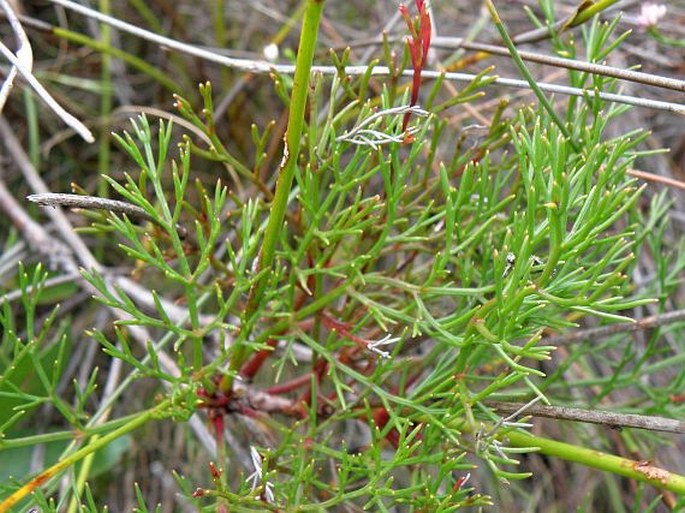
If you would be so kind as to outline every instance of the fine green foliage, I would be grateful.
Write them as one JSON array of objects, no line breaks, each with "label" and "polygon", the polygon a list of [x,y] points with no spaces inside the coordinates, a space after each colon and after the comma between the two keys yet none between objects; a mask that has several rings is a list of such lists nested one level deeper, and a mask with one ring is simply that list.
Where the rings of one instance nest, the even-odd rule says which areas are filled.
[{"label": "fine green foliage", "polygon": [[[175,484],[198,511],[333,511],[337,508],[449,512],[493,505],[486,482],[512,485],[533,475],[521,462],[535,451],[685,494],[685,479],[675,474],[666,479],[619,470],[627,460],[593,451],[586,433],[561,443],[528,433],[529,424],[500,414],[491,401],[558,404],[592,389],[595,404],[616,391],[637,389],[640,397],[628,410],[676,417],[683,412],[663,399],[681,391],[685,373],[661,389],[641,385],[638,379],[683,363],[680,355],[663,360],[655,338],[640,356],[615,336],[597,344],[583,340],[559,359],[546,337],[587,323],[631,323],[635,308],[664,303],[677,287],[685,261],[685,245],[657,264],[653,290],[637,292],[630,278],[639,252],[663,253],[666,197],[654,196],[647,215],[638,208],[644,189],[627,172],[642,155],[647,131],[616,132],[627,107],[607,104],[592,92],[615,90],[615,81],[570,71],[569,84],[589,91],[584,98],[520,107],[503,101],[475,144],[466,145],[467,126],[458,140],[443,113],[476,100],[493,85],[487,69],[452,97],[440,99],[439,79],[424,109],[409,107],[409,93],[393,81],[382,84],[378,96],[369,90],[370,75],[326,77],[310,71],[322,1],[306,12],[296,81],[274,72],[274,84],[291,116],[281,166],[264,174],[263,165],[274,124],[251,128],[255,157],[247,165],[217,136],[212,86],[200,85],[201,106],[179,95],[174,106],[200,138],[171,123],[140,116],[113,139],[131,160],[124,179],[103,176],[108,192],[145,210],[147,222],[114,213],[96,214],[90,231],[117,241],[108,248],[134,269],[134,276],[153,298],[147,305],[103,270],[82,270],[98,302],[120,316],[113,326],[91,328],[88,336],[127,373],[119,385],[100,399],[96,371],[81,386],[58,386],[73,349],[56,309],[38,319],[46,274],[40,265],[20,271],[21,319],[3,302],[0,391],[0,452],[46,443],[57,453],[33,501],[44,511],[103,511],[80,466],[115,439],[123,452],[135,428],[161,420],[186,425],[194,413],[206,418],[217,449],[207,470],[179,469]],[[594,21],[584,32],[587,60],[602,60],[615,46],[614,25]],[[158,394],[150,406],[104,421],[114,404],[142,381]],[[62,417],[62,428],[45,434],[24,434],[27,421],[49,402]],[[0,488],[0,499],[28,507],[30,501],[18,492],[27,477],[13,474]],[[193,168],[201,162],[229,176],[207,184],[195,179]],[[136,484],[138,511],[158,511]],[[70,471],[72,486],[58,492],[59,475]],[[102,473],[116,464],[118,452],[97,465]],[[599,377],[591,374],[595,360],[612,369]],[[585,370],[587,378],[566,377],[572,365]],[[238,433],[239,443],[225,441],[226,426]],[[331,54],[335,66],[342,71],[348,57]],[[558,51],[573,51],[555,36]],[[406,114],[411,116],[408,131],[401,130]]]}]

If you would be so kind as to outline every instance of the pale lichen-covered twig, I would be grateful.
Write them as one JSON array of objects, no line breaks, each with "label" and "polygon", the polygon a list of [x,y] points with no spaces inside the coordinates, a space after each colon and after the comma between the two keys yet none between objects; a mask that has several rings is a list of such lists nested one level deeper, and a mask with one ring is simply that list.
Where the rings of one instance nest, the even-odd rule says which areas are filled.
[{"label": "pale lichen-covered twig", "polygon": [[138,206],[127,202],[92,196],[62,193],[42,193],[38,194],[30,194],[26,199],[42,206],[53,207],[81,208],[95,210],[106,210],[111,212],[125,214],[133,217],[137,217],[156,222],[154,218],[148,214],[145,210]]}]

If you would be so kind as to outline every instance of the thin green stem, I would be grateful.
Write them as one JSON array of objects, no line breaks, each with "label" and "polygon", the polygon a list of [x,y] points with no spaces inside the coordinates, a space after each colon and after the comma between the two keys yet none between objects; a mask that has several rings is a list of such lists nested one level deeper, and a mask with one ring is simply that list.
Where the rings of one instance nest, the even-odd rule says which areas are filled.
[{"label": "thin green stem", "polygon": [[[51,443],[64,440],[74,441],[74,432],[71,430],[59,431],[9,439],[0,439],[0,451]],[[137,415],[131,415],[115,419],[99,425],[85,428],[82,432],[87,436],[93,436],[110,431],[128,423],[131,420],[137,417]],[[97,420],[102,417],[100,415],[94,419]]]},{"label": "thin green stem", "polygon": [[148,3],[143,0],[129,0],[130,6],[134,8],[138,15],[145,20],[145,21],[154,31],[158,32],[162,32],[163,28],[160,22],[160,17],[156,15],[152,9],[148,5]]},{"label": "thin green stem", "polygon": [[36,107],[36,102],[34,97],[29,89],[24,89],[23,93],[26,112],[26,117],[28,141],[28,151],[31,162],[36,169],[41,169],[40,135],[38,120],[38,111]]},{"label": "thin green stem", "polygon": [[214,8],[214,28],[216,43],[222,49],[226,43],[226,39],[225,12],[225,8],[226,8],[224,0],[216,0]]},{"label": "thin green stem", "polygon": [[135,69],[146,74],[158,82],[164,87],[172,92],[178,92],[179,88],[178,83],[167,75],[148,63],[144,60],[119,49],[95,40],[84,35],[61,28],[55,27],[53,30],[53,34],[58,37],[68,41],[86,46],[104,54],[108,54],[121,60]]},{"label": "thin green stem", "polygon": [[[67,513],[76,513],[78,510],[79,500],[83,493],[83,491],[92,468],[95,456],[95,452],[92,452],[85,457],[78,470],[78,474],[75,483],[76,490],[78,490],[78,494],[72,495],[67,509]],[[91,439],[90,443],[95,443],[100,436],[96,435]]]},{"label": "thin green stem", "polygon": [[[258,260],[258,273],[265,269],[272,269],[277,242],[282,232],[285,213],[299,154],[301,138],[304,126],[304,116],[309,87],[309,81],[319,26],[324,4],[323,0],[308,0],[304,15],[291,97],[284,149],[272,205]],[[272,275],[268,271],[255,281],[250,291],[246,308],[243,315],[243,326],[247,325],[260,306],[267,285]],[[237,344],[230,363],[231,371],[236,372],[249,356],[247,345]],[[222,389],[226,391],[231,390],[233,378],[229,373],[222,382]]]},{"label": "thin green stem", "polygon": [[536,81],[528,69],[520,56],[497,11],[492,0],[486,0],[486,5],[496,27],[499,32],[504,44],[508,49],[514,62],[522,75],[528,83],[543,107],[564,136],[569,142],[576,152],[580,151],[578,145],[573,141],[572,136],[568,129],[560,118],[547,98],[538,86]]},{"label": "thin green stem", "polygon": [[[98,160],[98,172],[100,176],[109,174],[111,147],[111,136],[109,127],[112,109],[112,63],[111,54],[104,52],[100,53],[101,62],[100,85],[100,115],[102,126],[99,137]],[[100,23],[100,43],[104,48],[111,47],[111,27],[104,23]],[[109,188],[105,180],[100,180],[98,184],[97,195],[102,198],[108,197]],[[100,0],[99,10],[106,14],[111,14],[111,5],[109,0]],[[98,247],[98,258],[101,259],[103,255],[103,247]],[[69,513],[75,512],[75,503],[71,502]]]},{"label": "thin green stem", "polygon": [[657,27],[650,27],[648,30],[648,34],[652,36],[655,40],[662,44],[678,48],[682,48],[685,47],[685,39],[679,39],[670,37],[663,34],[659,31]]},{"label": "thin green stem", "polygon": [[[213,23],[215,40],[217,48],[225,48],[227,44],[225,16],[226,9],[225,0],[217,0],[214,4]],[[221,70],[222,83],[223,87],[230,87],[230,75],[231,71],[227,67],[222,67]]]}]

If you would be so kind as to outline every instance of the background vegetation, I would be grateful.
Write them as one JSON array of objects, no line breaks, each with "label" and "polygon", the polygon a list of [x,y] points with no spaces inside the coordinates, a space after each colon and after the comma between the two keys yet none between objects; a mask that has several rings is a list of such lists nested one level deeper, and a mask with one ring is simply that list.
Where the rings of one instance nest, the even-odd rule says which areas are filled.
[{"label": "background vegetation", "polygon": [[[425,2],[400,7],[394,2],[94,2],[88,9],[65,0],[16,4],[2,3],[6,86],[2,88],[0,201],[1,219],[0,511],[199,511],[682,511],[685,483],[681,436],[684,397],[682,192],[685,145],[682,135],[683,97],[683,52],[683,5],[649,6],[636,2]],[[63,205],[80,209],[44,209],[34,202]],[[47,191],[81,196],[49,197]]]}]

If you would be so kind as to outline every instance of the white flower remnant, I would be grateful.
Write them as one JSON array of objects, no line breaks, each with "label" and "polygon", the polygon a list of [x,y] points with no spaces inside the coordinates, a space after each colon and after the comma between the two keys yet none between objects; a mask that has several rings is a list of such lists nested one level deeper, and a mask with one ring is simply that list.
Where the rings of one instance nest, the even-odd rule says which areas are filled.
[{"label": "white flower remnant", "polygon": [[355,127],[341,135],[335,140],[349,142],[353,144],[370,146],[375,150],[378,146],[388,144],[394,142],[400,143],[404,142],[407,135],[411,136],[417,133],[421,128],[414,126],[408,128],[405,132],[395,135],[382,132],[373,128],[366,128],[374,122],[385,116],[398,115],[404,114],[408,112],[421,117],[427,117],[429,112],[415,105],[410,107],[406,105],[378,111],[362,121]]},{"label": "white flower remnant", "polygon": [[384,358],[390,358],[390,353],[377,348],[380,346],[386,346],[395,343],[401,339],[398,337],[392,337],[389,333],[385,337],[377,341],[371,341],[367,344],[368,349]]},{"label": "white flower remnant", "polygon": [[279,55],[279,49],[278,45],[274,43],[271,43],[264,47],[263,51],[263,55],[266,60],[273,63],[278,59]]},{"label": "white flower remnant", "polygon": [[250,453],[253,466],[256,470],[246,479],[251,482],[253,491],[262,484],[264,489],[263,496],[264,500],[271,504],[275,503],[275,498],[273,492],[273,484],[267,481],[264,474],[262,466],[262,458],[256,448],[250,445]]},{"label": "white flower remnant", "polygon": [[667,9],[664,4],[660,4],[648,2],[649,3],[642,4],[640,14],[637,19],[637,22],[639,26],[646,29],[654,27],[658,24],[659,20],[665,16]]},{"label": "white flower remnant", "polygon": [[515,264],[516,259],[516,255],[512,252],[508,252],[506,256],[506,264],[502,275],[503,279],[505,277],[510,273],[512,269]]}]

